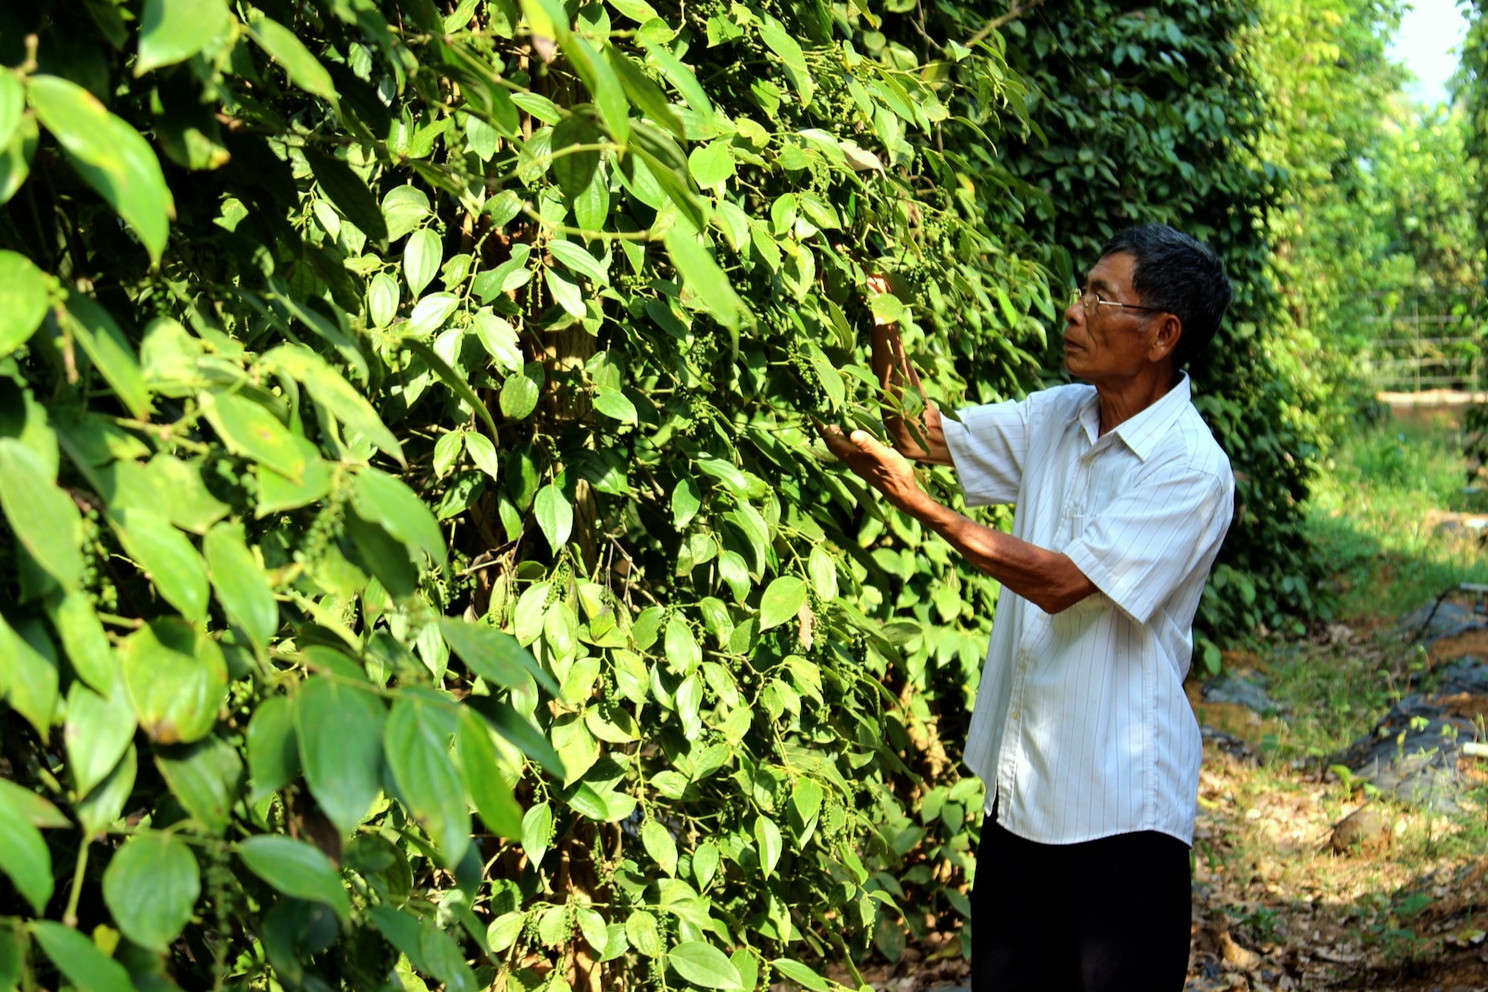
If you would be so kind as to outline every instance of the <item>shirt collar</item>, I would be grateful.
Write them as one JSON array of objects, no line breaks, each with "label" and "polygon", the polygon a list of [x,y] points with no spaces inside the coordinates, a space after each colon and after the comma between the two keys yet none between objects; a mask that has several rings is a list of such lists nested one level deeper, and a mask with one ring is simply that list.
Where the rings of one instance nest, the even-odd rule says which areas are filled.
[{"label": "shirt collar", "polygon": [[[1191,384],[1187,372],[1180,372],[1179,382],[1154,403],[1109,431],[1106,436],[1119,439],[1141,460],[1145,461],[1155,446],[1191,400]],[[1079,419],[1092,446],[1106,439],[1099,434],[1099,394],[1092,388],[1088,398],[1079,409]]]}]

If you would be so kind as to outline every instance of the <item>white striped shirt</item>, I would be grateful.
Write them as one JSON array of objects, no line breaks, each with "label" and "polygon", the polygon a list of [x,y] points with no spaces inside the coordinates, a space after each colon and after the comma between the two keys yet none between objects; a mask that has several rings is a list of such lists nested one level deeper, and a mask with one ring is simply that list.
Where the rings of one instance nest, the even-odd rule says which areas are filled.
[{"label": "white striped shirt", "polygon": [[997,799],[999,823],[1018,836],[1044,843],[1074,843],[1131,831],[1158,831],[1192,843],[1202,745],[1198,727],[1182,686],[1192,655],[1191,625],[1208,575],[1232,517],[1233,478],[1228,460],[1191,403],[1187,375],[1154,404],[1100,437],[1096,389],[1077,383],[1031,394],[1026,400],[974,407],[960,412],[961,423],[943,417],[946,440],[968,504],[1017,503],[1012,533],[1026,542],[1068,555],[1100,591],[1054,616],[1004,588],[999,602],[963,760],[988,784],[987,808]]}]

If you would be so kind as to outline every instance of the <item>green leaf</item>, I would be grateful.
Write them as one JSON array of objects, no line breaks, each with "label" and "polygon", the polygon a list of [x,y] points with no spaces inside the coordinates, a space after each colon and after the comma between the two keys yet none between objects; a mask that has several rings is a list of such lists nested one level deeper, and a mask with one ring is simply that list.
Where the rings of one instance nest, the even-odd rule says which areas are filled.
[{"label": "green leaf", "polygon": [[813,589],[821,601],[836,600],[838,592],[836,565],[830,552],[820,545],[813,548],[809,557],[807,569]]},{"label": "green leaf", "polygon": [[604,51],[609,63],[630,101],[650,119],[673,133],[677,138],[685,140],[687,136],[682,124],[664,94],[641,69],[614,45],[607,45]]},{"label": "green leaf", "polygon": [[397,281],[385,272],[379,272],[369,281],[367,295],[368,316],[375,328],[386,328],[395,318],[400,299]]},{"label": "green leaf", "polygon": [[735,174],[735,162],[728,141],[720,139],[694,148],[688,159],[689,171],[699,187],[706,189],[724,184]]},{"label": "green leaf", "polygon": [[541,394],[541,387],[538,381],[525,369],[507,377],[503,384],[499,398],[499,403],[502,415],[513,421],[523,420],[534,411]]},{"label": "green leaf", "polygon": [[[162,747],[156,749],[155,764],[167,783],[171,792],[202,830],[214,836],[221,836],[226,833],[232,807],[240,798],[240,785],[243,769],[237,748],[222,737],[210,736],[194,744],[181,747]],[[132,748],[126,754],[125,762],[130,762],[134,752]],[[109,787],[107,783],[95,795]]]},{"label": "green leaf", "polygon": [[160,617],[126,637],[118,649],[125,688],[141,727],[156,744],[190,743],[202,739],[211,731],[227,698],[227,666],[220,647],[209,636],[182,618]]},{"label": "green leaf", "polygon": [[8,790],[0,791],[0,870],[9,876],[16,889],[38,915],[44,914],[54,888],[51,857],[47,846],[38,829],[29,822],[23,809]]},{"label": "green leaf", "polygon": [[595,258],[588,250],[573,242],[564,240],[554,240],[548,244],[549,250],[557,260],[574,273],[585,276],[597,284],[604,285],[609,282],[609,275],[603,262]]},{"label": "green leaf", "polygon": [[766,630],[796,617],[801,608],[807,602],[807,586],[803,580],[794,576],[783,576],[773,580],[762,595],[760,610],[760,630]]},{"label": "green leaf", "polygon": [[57,662],[43,633],[38,628],[22,626],[25,636],[0,615],[0,660],[0,693],[14,710],[31,723],[44,743],[49,742],[51,724],[59,699],[59,676]]},{"label": "green leaf", "polygon": [[413,296],[417,299],[439,271],[443,256],[443,246],[440,237],[430,228],[425,227],[414,231],[405,246],[402,258],[403,274]]},{"label": "green leaf", "polygon": [[582,292],[577,285],[564,278],[556,269],[546,267],[543,271],[544,280],[552,297],[565,312],[574,318],[583,318],[587,312]]},{"label": "green leaf", "polygon": [[453,866],[461,860],[469,843],[470,822],[458,769],[450,754],[451,712],[418,697],[404,695],[394,702],[384,735],[384,754],[401,796],[414,816],[442,853],[446,866]]},{"label": "green leaf", "polygon": [[552,837],[553,815],[550,806],[545,802],[533,806],[527,810],[522,819],[520,840],[523,849],[532,865],[536,867],[540,865]]},{"label": "green leaf", "polygon": [[610,62],[600,56],[583,37],[576,35],[558,39],[570,62],[592,96],[600,116],[614,141],[623,145],[630,137],[629,102],[626,91]]},{"label": "green leaf", "polygon": [[755,819],[754,832],[762,872],[766,878],[773,873],[783,851],[783,839],[779,828],[771,818],[762,814]]},{"label": "green leaf", "polygon": [[19,130],[25,109],[26,101],[25,89],[19,77],[12,72],[0,73],[0,148],[9,146]]},{"label": "green leaf", "polygon": [[305,453],[295,441],[295,436],[275,415],[262,405],[235,393],[222,391],[200,393],[199,401],[209,422],[230,451],[259,463],[295,482],[303,479],[307,461]]},{"label": "green leaf", "polygon": [[593,401],[595,409],[606,416],[623,423],[634,425],[638,423],[638,413],[635,406],[629,398],[618,389],[600,387],[595,390]]},{"label": "green leaf", "polygon": [[251,787],[249,802],[256,802],[283,788],[297,777],[301,769],[294,719],[294,707],[289,697],[280,695],[266,698],[254,709],[245,736]]},{"label": "green leaf", "polygon": [[62,146],[75,171],[132,227],[147,249],[153,263],[158,263],[167,243],[175,206],[158,159],[146,139],[125,121],[110,113],[89,91],[62,77],[39,74],[27,77],[29,102],[40,120]]},{"label": "green leaf", "polygon": [[205,564],[191,541],[156,509],[135,505],[111,508],[107,519],[127,554],[150,578],[161,596],[189,620],[200,621],[206,618],[209,601],[209,583]]},{"label": "green leaf", "polygon": [[261,359],[269,367],[281,369],[308,389],[315,400],[342,423],[401,464],[406,464],[399,441],[386,426],[371,403],[322,357],[303,345],[285,344],[270,350]]},{"label": "green leaf", "polygon": [[416,229],[434,214],[427,194],[418,188],[410,185],[402,185],[393,188],[383,198],[381,209],[386,222],[389,241],[395,241]]},{"label": "green leaf", "polygon": [[[0,359],[11,353],[26,343],[43,321],[50,306],[50,292],[45,274],[26,257],[12,251],[0,250]],[[7,72],[0,72],[0,80],[15,79]],[[0,87],[0,101],[4,98],[3,87]]]},{"label": "green leaf", "polygon": [[467,791],[487,829],[500,836],[514,838],[520,836],[522,810],[513,796],[512,783],[501,767],[498,753],[492,739],[490,726],[473,711],[462,709],[456,743],[460,770]]},{"label": "green leaf", "polygon": [[465,704],[480,713],[500,735],[519,748],[526,755],[539,763],[544,770],[561,779],[566,779],[566,770],[555,749],[545,736],[530,721],[515,710],[510,704],[489,696],[466,696]]},{"label": "green leaf", "polygon": [[200,875],[197,863],[188,845],[168,833],[153,830],[137,834],[125,843],[111,859],[103,877],[103,896],[119,929],[135,943],[163,954],[189,921],[200,890]]},{"label": "green leaf", "polygon": [[694,852],[692,859],[692,871],[700,890],[705,889],[715,876],[721,857],[719,849],[716,844],[709,841],[703,841]]},{"label": "green leaf", "polygon": [[381,526],[388,534],[410,546],[423,549],[441,569],[445,563],[445,543],[437,521],[432,512],[406,484],[391,475],[369,466],[364,468],[357,474],[353,490],[353,501],[357,511],[362,517]]},{"label": "green leaf", "polygon": [[133,738],[137,722],[123,685],[115,686],[109,695],[101,695],[79,682],[74,682],[67,694],[67,718],[64,730],[64,738],[70,774],[78,797],[82,798],[107,777],[120,760]]},{"label": "green leaf", "polygon": [[133,74],[138,77],[156,68],[181,62],[198,53],[230,26],[232,17],[225,0],[145,0],[140,26],[138,55]]},{"label": "green leaf", "polygon": [[678,853],[675,840],[670,831],[656,820],[648,819],[641,825],[641,840],[646,851],[668,876],[676,876]]},{"label": "green leaf", "polygon": [[691,674],[701,662],[702,654],[691,625],[679,612],[673,615],[668,622],[664,638],[664,649],[668,664],[673,671],[685,676]]},{"label": "green leaf", "polygon": [[312,676],[301,684],[293,700],[294,720],[301,763],[311,792],[320,808],[343,835],[350,835],[362,821],[381,788],[383,764],[383,729],[387,711],[383,703],[372,691],[328,677]]},{"label": "green leaf", "polygon": [[33,559],[65,589],[75,589],[81,584],[84,564],[80,546],[82,542],[82,519],[76,504],[54,481],[53,473],[39,455],[16,438],[4,437],[0,439],[0,504],[15,536]]},{"label": "green leaf", "polygon": [[465,449],[477,467],[493,481],[500,481],[500,460],[495,447],[491,440],[484,435],[474,431],[467,431],[465,435]]},{"label": "green leaf", "polygon": [[339,97],[331,76],[319,61],[290,29],[267,17],[261,17],[248,24],[249,34],[271,59],[285,69],[292,83],[306,92],[335,104]]},{"label": "green leaf", "polygon": [[567,542],[571,533],[573,521],[573,508],[559,487],[551,483],[540,489],[534,500],[534,514],[550,546],[555,552],[563,547]]},{"label": "green leaf", "polygon": [[464,377],[454,371],[445,360],[426,343],[415,338],[407,337],[399,342],[400,346],[415,353],[447,386],[478,415],[493,434],[499,434],[497,426],[485,404],[473,391]]},{"label": "green leaf", "polygon": [[246,543],[241,526],[224,522],[215,526],[204,538],[203,547],[212,585],[229,621],[241,629],[256,646],[266,649],[279,625],[278,607],[268,576]]},{"label": "green leaf", "polygon": [[667,250],[677,271],[696,298],[723,326],[734,331],[750,320],[747,308],[711,255],[694,234],[678,226],[666,231],[664,238]]},{"label": "green leaf", "polygon": [[23,819],[34,827],[46,829],[55,828],[70,828],[72,824],[51,801],[7,779],[0,778],[0,805],[8,805],[20,813]]},{"label": "green leaf", "polygon": [[658,921],[654,914],[645,910],[638,910],[631,913],[625,924],[626,937],[632,946],[644,957],[658,958],[663,952]]},{"label": "green leaf", "polygon": [[317,182],[328,198],[347,218],[374,243],[385,245],[388,240],[387,224],[377,200],[363,179],[354,172],[346,162],[339,158],[305,149],[303,153]]},{"label": "green leaf", "polygon": [[291,897],[327,904],[344,924],[350,924],[350,901],[340,876],[333,864],[320,850],[306,843],[282,835],[260,835],[249,838],[238,845],[238,855],[252,872],[280,892]]},{"label": "green leaf", "polygon": [[552,677],[513,636],[486,624],[470,623],[452,618],[440,618],[439,627],[450,647],[472,671],[490,683],[512,689],[526,685],[529,675],[555,696],[560,688]]},{"label": "green leaf", "polygon": [[34,118],[27,116],[22,118],[16,132],[7,145],[0,145],[0,206],[9,202],[29,178],[31,161],[38,145],[39,129]]},{"label": "green leaf", "polygon": [[60,971],[79,992],[135,992],[127,970],[121,964],[105,954],[88,938],[74,929],[52,921],[38,920],[30,924],[33,937]]},{"label": "green leaf", "polygon": [[667,953],[667,963],[686,981],[705,988],[729,990],[742,988],[742,978],[734,965],[723,952],[704,941],[689,940],[679,943]]},{"label": "green leaf", "polygon": [[67,328],[131,414],[138,419],[147,419],[151,410],[149,394],[134,348],[107,310],[88,297],[75,293],[69,296],[66,304]]},{"label": "green leaf", "polygon": [[432,337],[445,326],[449,318],[460,306],[460,298],[452,293],[440,292],[431,294],[418,300],[413,306],[407,325],[407,333],[420,339],[424,339]]},{"label": "green leaf", "polygon": [[772,966],[778,973],[812,992],[826,992],[830,987],[828,981],[808,966],[798,961],[788,958],[780,957],[771,962]]}]

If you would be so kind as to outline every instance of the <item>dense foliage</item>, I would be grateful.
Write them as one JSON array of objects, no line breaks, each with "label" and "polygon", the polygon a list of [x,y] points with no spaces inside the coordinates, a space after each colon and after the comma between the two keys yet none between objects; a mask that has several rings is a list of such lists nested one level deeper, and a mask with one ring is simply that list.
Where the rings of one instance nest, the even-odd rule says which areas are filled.
[{"label": "dense foliage", "polygon": [[[1285,177],[1259,159],[1258,145],[1265,120],[1263,95],[1240,39],[1255,16],[1245,3],[1166,3],[1135,9],[1105,0],[1081,0],[1040,8],[1008,27],[1010,63],[1029,77],[1037,95],[1029,100],[1030,116],[1043,138],[1010,145],[1007,168],[1044,194],[1034,204],[1029,228],[1039,242],[1055,246],[1050,264],[1066,273],[1092,265],[1102,241],[1124,226],[1146,220],[1166,221],[1211,244],[1223,256],[1238,293],[1220,336],[1193,367],[1196,401],[1237,470],[1237,514],[1200,610],[1200,629],[1212,635],[1287,624],[1316,612],[1317,567],[1303,535],[1301,513],[1317,448],[1316,433],[1302,414],[1303,386],[1278,365],[1276,342],[1284,333],[1270,276],[1271,250],[1266,222]],[[1209,664],[1218,665],[1218,651],[1211,639],[1204,648]]]},{"label": "dense foliage", "polygon": [[[1288,382],[1269,365],[1262,213],[1272,182],[1246,155],[1257,98],[1233,47],[1239,8],[1167,4],[1139,13],[1091,2],[1032,8],[1020,19],[951,5],[523,0],[18,0],[0,8],[0,655],[0,865],[17,907],[0,925],[0,986],[377,988],[385,984],[557,989],[829,987],[822,962],[851,963],[963,918],[982,787],[956,764],[997,591],[829,462],[811,436],[812,415],[877,428],[877,397],[862,343],[864,276],[886,270],[897,290],[874,304],[896,320],[943,406],[1034,389],[1062,294],[1108,232],[1133,220],[1169,219],[1224,250],[1243,290],[1239,312],[1202,384],[1206,412],[1247,478],[1243,511],[1205,615],[1212,631],[1237,630],[1309,606],[1294,522],[1308,461]],[[955,503],[948,474],[924,480]]]}]

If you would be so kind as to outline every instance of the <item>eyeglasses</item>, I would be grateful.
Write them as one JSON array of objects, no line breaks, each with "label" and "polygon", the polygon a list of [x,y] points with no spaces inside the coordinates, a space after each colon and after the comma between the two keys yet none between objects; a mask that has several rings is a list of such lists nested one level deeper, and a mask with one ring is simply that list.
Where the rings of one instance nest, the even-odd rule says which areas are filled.
[{"label": "eyeglasses", "polygon": [[1097,307],[1103,306],[1152,313],[1165,313],[1169,311],[1149,306],[1128,304],[1102,299],[1094,290],[1073,288],[1068,299],[1068,306],[1081,305],[1087,317],[1094,315]]}]

